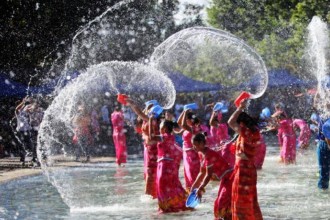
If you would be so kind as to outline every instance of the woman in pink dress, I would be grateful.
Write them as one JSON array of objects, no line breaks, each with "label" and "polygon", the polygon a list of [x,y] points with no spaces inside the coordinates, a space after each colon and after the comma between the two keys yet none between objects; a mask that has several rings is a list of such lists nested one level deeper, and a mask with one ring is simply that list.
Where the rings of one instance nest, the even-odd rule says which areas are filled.
[{"label": "woman in pink dress", "polygon": [[311,131],[308,124],[303,120],[301,119],[294,119],[293,122],[293,128],[295,129],[299,129],[300,131],[300,133],[298,139],[298,147],[302,149],[307,149],[309,145],[311,135]]},{"label": "woman in pink dress", "polygon": [[197,152],[193,149],[193,145],[191,141],[192,137],[196,134],[201,132],[200,123],[199,119],[197,118],[195,114],[190,111],[192,110],[184,110],[178,119],[178,123],[184,131],[182,135],[183,141],[183,157],[184,171],[184,175],[186,190],[190,191],[190,189],[196,178],[199,172],[200,168],[199,157]]},{"label": "woman in pink dress", "polygon": [[111,115],[111,120],[113,127],[113,139],[115,147],[116,153],[116,162],[120,167],[122,163],[126,163],[127,156],[127,152],[126,139],[124,127],[124,116],[119,106],[115,106],[115,110]]},{"label": "woman in pink dress", "polygon": [[185,204],[187,198],[187,194],[182,185],[179,179],[179,170],[180,162],[182,158],[182,152],[179,146],[175,141],[175,137],[172,132],[173,131],[174,122],[166,120],[160,123],[160,135],[158,135],[153,131],[151,123],[152,123],[152,119],[150,117],[150,133],[149,137],[151,140],[158,141],[157,146],[158,153],[157,180],[157,195],[159,208],[159,212],[165,213],[170,212],[176,212],[181,211],[188,210]]},{"label": "woman in pink dress", "polygon": [[210,118],[210,122],[209,122],[211,129],[211,135],[216,143],[217,146],[219,146],[223,143],[229,140],[228,127],[229,126],[225,123],[221,123],[222,119],[222,113],[217,111],[213,111],[211,116]]},{"label": "woman in pink dress", "polygon": [[199,152],[200,156],[201,168],[197,178],[191,188],[191,190],[197,189],[197,194],[200,199],[205,191],[205,187],[209,182],[211,180],[216,180],[220,182],[219,187],[218,195],[214,203],[214,215],[215,219],[231,219],[231,202],[232,184],[232,180],[231,176],[233,169],[221,155],[217,152],[207,147],[206,146],[206,138],[203,134],[199,133],[193,137],[193,141],[194,149]]},{"label": "woman in pink dress", "polygon": [[[156,176],[157,174],[157,141],[151,140],[149,137],[149,127],[148,120],[149,122],[148,114],[149,110],[154,106],[159,104],[156,100],[151,100],[145,103],[146,108],[142,111],[134,102],[134,101],[129,98],[126,100],[128,104],[132,109],[138,116],[143,121],[141,129],[142,133],[142,137],[144,141],[144,177],[146,182],[145,193],[152,196],[153,199],[157,198]],[[151,124],[155,133],[159,133],[159,120],[154,118]]]},{"label": "woman in pink dress", "polygon": [[278,111],[274,113],[272,117],[276,119],[276,127],[278,131],[278,139],[280,146],[281,150],[280,151],[280,162],[282,162],[286,164],[292,164],[296,162],[296,137],[295,133],[293,129],[293,123],[292,119],[288,118],[285,113],[281,111]]}]

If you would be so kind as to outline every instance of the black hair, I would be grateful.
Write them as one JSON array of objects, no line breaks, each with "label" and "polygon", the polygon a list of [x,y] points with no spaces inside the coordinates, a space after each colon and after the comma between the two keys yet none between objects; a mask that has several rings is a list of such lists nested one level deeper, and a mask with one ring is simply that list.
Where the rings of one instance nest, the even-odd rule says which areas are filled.
[{"label": "black hair", "polygon": [[236,122],[239,124],[241,123],[241,122],[253,132],[257,131],[258,129],[258,121],[253,118],[245,112],[241,112],[238,117]]},{"label": "black hair", "polygon": [[165,120],[162,122],[168,133],[172,133],[173,132],[174,124],[173,122],[168,120]]},{"label": "black hair", "polygon": [[195,135],[192,137],[192,142],[204,143],[205,145],[206,141],[206,137],[203,133],[199,133]]},{"label": "black hair", "polygon": [[193,125],[199,124],[201,122],[199,118],[192,112],[188,112],[186,117],[187,117],[188,120],[191,120]]},{"label": "black hair", "polygon": [[186,115],[187,119],[192,120],[190,119],[196,118],[196,115],[192,112],[187,112],[187,117]]}]

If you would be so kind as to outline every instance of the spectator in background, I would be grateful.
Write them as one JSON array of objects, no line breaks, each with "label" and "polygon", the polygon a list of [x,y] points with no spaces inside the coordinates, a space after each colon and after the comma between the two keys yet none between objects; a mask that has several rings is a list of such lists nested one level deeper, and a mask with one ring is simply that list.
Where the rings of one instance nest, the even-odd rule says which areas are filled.
[{"label": "spectator in background", "polygon": [[91,134],[91,117],[85,106],[82,104],[78,106],[78,107],[76,115],[75,115],[72,120],[72,124],[74,129],[75,136],[74,134],[74,141],[77,145],[76,152],[76,161],[79,161],[82,152],[85,154],[86,158],[86,162],[90,162],[90,149],[93,144],[93,138]]},{"label": "spectator in background", "polygon": [[20,158],[20,162],[22,162],[23,167],[25,164],[25,158],[28,151],[33,152],[33,145],[31,139],[31,128],[32,130],[30,123],[29,113],[26,109],[30,108],[31,100],[28,98],[24,98],[17,106],[15,109],[15,114],[17,121],[17,125],[16,129],[18,136],[18,138],[21,144],[19,151]]},{"label": "spectator in background", "polygon": [[98,109],[98,106],[97,106],[93,108],[91,114],[91,124],[92,132],[94,139],[95,142],[98,142],[99,140],[100,131],[101,131],[99,120],[100,116],[100,114],[97,109]]},{"label": "spectator in background", "polygon": [[108,107],[109,106],[105,103],[101,108],[101,129],[100,138],[103,144],[104,143],[108,143],[108,141],[106,140],[110,139],[111,131],[110,117]]},{"label": "spectator in background", "polygon": [[39,166],[40,164],[37,160],[37,141],[38,133],[43,117],[44,113],[44,109],[40,107],[38,102],[36,101],[34,101],[31,105],[27,107],[27,111],[29,112],[29,117],[31,129],[31,136],[33,147],[32,157],[32,162],[37,162]]}]

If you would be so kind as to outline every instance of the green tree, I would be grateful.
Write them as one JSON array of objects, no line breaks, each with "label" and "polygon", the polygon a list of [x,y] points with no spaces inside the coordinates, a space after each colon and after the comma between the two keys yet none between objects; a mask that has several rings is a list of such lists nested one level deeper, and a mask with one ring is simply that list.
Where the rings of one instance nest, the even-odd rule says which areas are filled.
[{"label": "green tree", "polygon": [[259,1],[255,0],[242,0],[238,1],[220,0],[213,0],[212,7],[208,9],[208,21],[214,27],[226,30],[240,37],[257,50],[257,51],[264,59],[268,68],[287,68],[295,72],[300,72],[303,61],[302,59],[305,47],[305,43],[306,28],[313,16],[319,16],[326,21],[330,22],[330,5],[328,1],[324,0],[319,0],[315,1],[307,0],[300,1],[296,0],[277,0],[279,1],[263,0]]}]

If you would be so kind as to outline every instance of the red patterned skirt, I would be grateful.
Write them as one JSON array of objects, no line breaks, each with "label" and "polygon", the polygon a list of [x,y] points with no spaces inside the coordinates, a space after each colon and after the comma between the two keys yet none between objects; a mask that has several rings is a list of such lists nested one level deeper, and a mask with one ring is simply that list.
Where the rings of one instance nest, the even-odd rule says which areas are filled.
[{"label": "red patterned skirt", "polygon": [[263,219],[261,211],[258,203],[257,194],[257,172],[254,163],[248,160],[236,159],[234,171],[234,177],[232,189],[232,219],[235,220],[259,220]]}]

